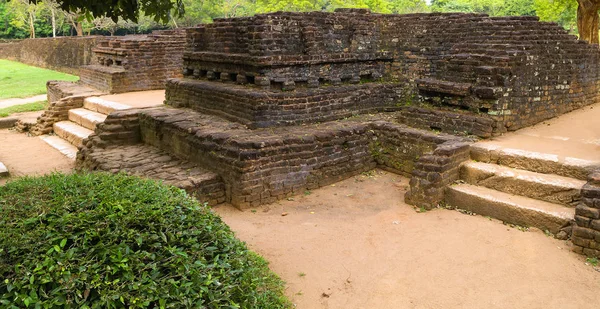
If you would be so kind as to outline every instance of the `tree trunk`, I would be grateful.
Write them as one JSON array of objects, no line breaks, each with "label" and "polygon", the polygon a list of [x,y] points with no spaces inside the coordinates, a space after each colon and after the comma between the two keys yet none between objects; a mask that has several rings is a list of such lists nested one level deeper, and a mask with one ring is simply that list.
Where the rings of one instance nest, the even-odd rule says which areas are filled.
[{"label": "tree trunk", "polygon": [[54,8],[51,8],[51,18],[52,26],[53,36],[55,39],[56,35],[56,23],[55,12]]},{"label": "tree trunk", "polygon": [[30,12],[29,15],[29,22],[30,34],[30,38],[35,38],[35,31],[34,18],[34,14]]},{"label": "tree trunk", "polygon": [[75,25],[76,30],[77,34],[77,36],[83,36],[84,34],[83,29],[82,22],[76,22]]},{"label": "tree trunk", "polygon": [[599,18],[598,11],[600,8],[600,0],[578,0],[577,19],[577,25],[579,33],[580,39],[588,42],[592,44],[599,44],[599,37],[598,33],[599,25]]}]

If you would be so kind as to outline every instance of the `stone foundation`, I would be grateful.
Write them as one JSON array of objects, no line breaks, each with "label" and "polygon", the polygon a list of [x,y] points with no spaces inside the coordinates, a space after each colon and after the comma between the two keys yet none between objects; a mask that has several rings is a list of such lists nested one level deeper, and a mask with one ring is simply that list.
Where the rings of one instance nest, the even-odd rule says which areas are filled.
[{"label": "stone foundation", "polygon": [[219,175],[225,184],[228,201],[241,209],[274,202],[279,199],[336,182],[374,168],[379,165],[404,174],[410,173],[416,161],[426,152],[450,141],[462,141],[457,137],[414,129],[374,116],[353,117],[344,121],[336,121],[320,124],[282,128],[270,128],[251,130],[242,125],[224,120],[218,117],[202,114],[185,109],[156,108],[152,109],[112,113],[104,124],[98,126],[96,133],[86,141],[78,157],[78,166],[88,166],[86,162],[94,161],[94,152],[117,145],[127,145],[142,142],[168,152],[179,159],[193,163]]}]

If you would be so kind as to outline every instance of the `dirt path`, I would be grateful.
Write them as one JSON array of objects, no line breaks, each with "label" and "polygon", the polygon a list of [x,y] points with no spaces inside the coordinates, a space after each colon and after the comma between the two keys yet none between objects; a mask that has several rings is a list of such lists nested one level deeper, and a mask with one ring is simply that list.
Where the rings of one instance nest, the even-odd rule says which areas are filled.
[{"label": "dirt path", "polygon": [[287,294],[299,308],[572,308],[597,308],[600,301],[600,272],[585,263],[585,258],[571,252],[569,243],[549,238],[539,231],[523,232],[483,217],[465,215],[456,211],[440,209],[420,214],[402,201],[408,179],[384,172],[378,172],[370,176],[360,176],[296,197],[294,201],[285,201],[251,211],[241,212],[229,205],[218,206],[215,210],[249,246],[270,261],[272,269],[288,283]]},{"label": "dirt path", "polygon": [[593,161],[600,161],[600,118],[600,103],[591,105],[529,127],[481,142],[483,144],[497,145],[506,148],[512,148],[557,155],[560,157],[568,157]]},{"label": "dirt path", "polygon": [[[18,133],[3,128],[0,132],[0,162],[3,162],[8,168],[12,177],[28,175],[39,175],[53,172],[54,171],[68,172],[72,170],[74,166],[74,161],[68,158],[50,146],[38,137],[29,137],[25,134]],[[8,179],[0,179],[0,185],[5,183]]]},{"label": "dirt path", "polygon": [[47,98],[46,94],[42,94],[44,95],[39,95],[31,97],[25,98],[15,98],[0,100],[0,108],[3,108],[18,105],[37,102],[46,100]]}]

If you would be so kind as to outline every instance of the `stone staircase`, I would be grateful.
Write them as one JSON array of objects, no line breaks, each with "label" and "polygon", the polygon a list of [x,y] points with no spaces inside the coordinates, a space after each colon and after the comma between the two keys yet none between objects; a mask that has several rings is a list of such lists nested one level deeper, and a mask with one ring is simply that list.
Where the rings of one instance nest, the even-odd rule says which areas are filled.
[{"label": "stone staircase", "polygon": [[460,181],[446,190],[445,200],[448,205],[473,212],[480,215],[492,217],[508,223],[528,227],[535,227],[554,234],[561,238],[568,237],[575,212],[575,208],[581,199],[581,190],[589,173],[598,166],[598,162],[514,149],[491,144],[480,143],[471,146],[471,160],[460,166]]},{"label": "stone staircase", "polygon": [[70,109],[68,113],[68,120],[57,122],[53,125],[55,136],[41,136],[42,139],[65,155],[70,158],[75,159],[78,147],[82,145],[82,141],[94,132],[97,124],[104,122],[108,114],[117,110],[121,110],[130,109],[130,106],[122,104],[116,102],[108,101],[98,97],[89,97],[84,100],[83,108]]}]

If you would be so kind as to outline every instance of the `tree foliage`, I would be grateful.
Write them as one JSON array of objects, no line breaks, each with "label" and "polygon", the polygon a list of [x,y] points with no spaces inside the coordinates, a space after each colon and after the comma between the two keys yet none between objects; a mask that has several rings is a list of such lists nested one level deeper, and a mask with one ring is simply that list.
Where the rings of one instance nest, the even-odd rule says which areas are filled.
[{"label": "tree foliage", "polygon": [[576,31],[575,26],[577,18],[577,0],[433,0],[431,7],[432,11],[439,12],[459,12],[482,13],[488,14],[491,16],[538,16],[543,21],[551,21],[556,22],[573,32]]},{"label": "tree foliage", "polygon": [[[259,13],[279,11],[332,11],[338,8],[368,8],[377,13],[457,12],[484,13],[493,16],[539,16],[542,21],[555,21],[573,33],[577,33],[577,0],[432,0],[429,6],[424,0],[161,0],[155,1],[147,0],[0,0],[0,37],[12,38],[41,37],[56,35],[115,34],[139,33],[169,27],[186,27],[212,22],[215,18],[249,16]],[[28,5],[27,1],[32,1],[38,4]],[[33,9],[34,15],[28,14]]]},{"label": "tree foliage", "polygon": [[[148,16],[153,16],[156,21],[168,22],[173,13],[177,16],[183,15],[185,11],[184,9],[183,0],[57,0],[60,7],[64,10],[70,12],[81,11],[88,17],[108,17],[117,22],[119,17],[136,22],[141,12],[143,12]],[[29,0],[36,4],[44,1],[42,0]]]}]

